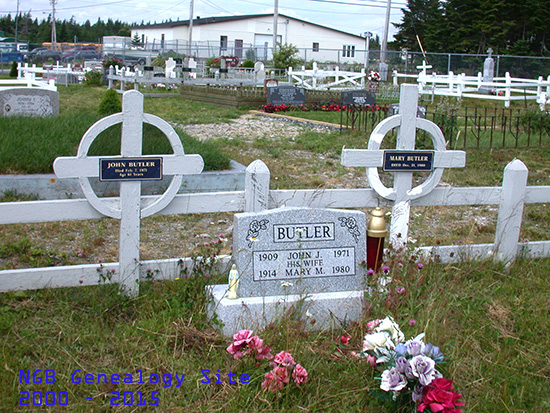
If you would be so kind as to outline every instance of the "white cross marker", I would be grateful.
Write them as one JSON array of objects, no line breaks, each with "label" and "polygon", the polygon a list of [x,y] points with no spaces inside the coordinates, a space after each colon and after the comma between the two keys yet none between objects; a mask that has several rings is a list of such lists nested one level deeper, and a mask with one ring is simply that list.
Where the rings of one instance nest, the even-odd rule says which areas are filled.
[{"label": "white cross marker", "polygon": [[[394,201],[390,231],[390,243],[397,249],[402,248],[407,241],[410,210],[410,201],[428,194],[437,185],[446,167],[465,167],[465,151],[447,151],[443,134],[437,125],[427,119],[417,118],[418,89],[416,85],[401,85],[400,102],[400,113],[385,119],[377,125],[371,134],[367,150],[355,149],[343,149],[341,157],[342,165],[350,167],[367,167],[367,178],[370,185],[379,196]],[[380,146],[384,136],[394,128],[398,128],[396,150],[415,152],[416,129],[421,129],[425,131],[431,136],[434,148],[433,163],[433,169],[429,177],[420,185],[413,188],[412,184],[413,172],[402,171],[394,172],[394,183],[393,188],[388,188],[381,182],[377,168],[383,166],[384,154],[385,150],[380,150]]]},{"label": "white cross marker", "polygon": [[[201,155],[185,155],[182,143],[174,129],[165,121],[156,116],[143,113],[143,95],[136,90],[124,92],[123,99],[123,112],[104,117],[89,128],[81,140],[76,157],[59,157],[54,162],[54,171],[59,178],[79,178],[80,185],[84,194],[92,206],[102,214],[121,220],[120,231],[119,264],[119,284],[124,287],[126,294],[136,296],[139,291],[139,270],[140,258],[139,245],[140,219],[155,214],[167,206],[176,195],[181,185],[184,174],[197,174],[201,172],[204,164]],[[146,160],[150,158],[162,158],[162,175],[174,175],[171,182],[164,194],[147,203],[141,201],[141,182],[122,180],[120,184],[120,199],[99,199],[91,187],[89,178],[100,177],[100,158],[119,159],[130,157]],[[87,156],[88,151],[95,138],[107,128],[122,122],[121,155],[105,157]],[[174,151],[174,155],[154,155],[142,156],[142,142],[143,122],[151,124],[161,130],[167,137]]]}]

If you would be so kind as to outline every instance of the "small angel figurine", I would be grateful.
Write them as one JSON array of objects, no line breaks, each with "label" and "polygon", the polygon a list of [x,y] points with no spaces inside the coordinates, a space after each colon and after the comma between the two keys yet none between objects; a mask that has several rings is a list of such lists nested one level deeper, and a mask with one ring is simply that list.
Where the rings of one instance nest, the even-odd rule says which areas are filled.
[{"label": "small angel figurine", "polygon": [[228,277],[229,285],[229,289],[228,293],[226,297],[230,299],[234,299],[238,298],[237,293],[240,275],[239,274],[237,268],[235,264],[233,264],[229,273]]}]

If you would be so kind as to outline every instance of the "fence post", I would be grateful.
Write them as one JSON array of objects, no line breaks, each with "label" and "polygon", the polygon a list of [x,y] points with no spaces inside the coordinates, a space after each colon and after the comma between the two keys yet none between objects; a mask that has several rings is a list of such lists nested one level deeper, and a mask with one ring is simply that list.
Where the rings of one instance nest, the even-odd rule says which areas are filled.
[{"label": "fence post", "polygon": [[495,260],[510,263],[516,259],[524,205],[528,173],[528,169],[522,161],[515,159],[505,167],[497,223],[495,239]]},{"label": "fence post", "polygon": [[268,209],[269,194],[270,172],[268,168],[264,162],[260,160],[255,160],[246,168],[245,179],[245,212],[257,212]]},{"label": "fence post", "polygon": [[509,72],[506,72],[505,75],[506,90],[505,93],[505,107],[510,107],[511,87],[512,82],[511,77]]}]

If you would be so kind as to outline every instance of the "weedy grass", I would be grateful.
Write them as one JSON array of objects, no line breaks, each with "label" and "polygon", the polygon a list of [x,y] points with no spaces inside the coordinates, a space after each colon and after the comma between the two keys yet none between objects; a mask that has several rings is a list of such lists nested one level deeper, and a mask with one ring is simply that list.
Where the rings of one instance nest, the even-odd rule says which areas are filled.
[{"label": "weedy grass", "polygon": [[[60,114],[56,117],[0,117],[0,173],[8,174],[13,173],[31,174],[38,173],[51,173],[53,162],[57,156],[74,156],[83,135],[90,126],[102,117],[97,111],[99,104],[106,89],[98,87],[89,87],[74,85],[67,87],[60,86],[58,90],[60,94]],[[220,108],[211,105],[191,103],[177,98],[145,98],[145,112],[154,114],[175,124],[219,122],[236,117],[243,112],[238,110]],[[186,153],[201,153],[205,161],[205,170],[217,170],[228,169],[230,160],[217,147],[216,141],[202,142],[186,134],[180,129],[176,128],[184,146]],[[100,134],[92,146],[90,154],[112,155],[120,153],[120,125],[115,125]],[[157,128],[145,124],[143,154],[155,154],[172,153],[169,142]]]},{"label": "weedy grass", "polygon": [[[117,402],[120,409],[129,411],[158,401],[158,406],[150,406],[153,411],[240,411],[244,408],[260,411],[278,411],[393,412],[391,406],[383,406],[378,399],[380,377],[366,363],[355,358],[351,353],[361,351],[367,320],[392,315],[404,331],[407,339],[425,331],[427,341],[440,347],[446,358],[443,368],[444,377],[452,378],[466,405],[464,411],[528,411],[545,410],[550,402],[546,389],[550,374],[550,310],[546,304],[548,291],[544,275],[550,271],[550,260],[518,260],[509,270],[488,261],[453,265],[427,264],[420,270],[415,259],[395,257],[389,262],[392,280],[386,291],[375,290],[362,320],[352,323],[341,320],[340,327],[324,332],[311,331],[307,328],[315,321],[291,311],[281,314],[280,320],[256,332],[274,352],[289,351],[308,371],[309,382],[299,388],[289,386],[276,394],[262,390],[261,383],[269,369],[268,362],[249,359],[235,360],[225,349],[232,342],[218,334],[206,317],[206,284],[224,282],[225,275],[212,273],[208,278],[200,270],[173,281],[147,281],[142,283],[139,297],[131,300],[120,294],[115,285],[21,292],[0,294],[0,332],[3,338],[0,348],[0,381],[5,389],[0,395],[2,410],[32,409],[32,394],[52,397],[66,394],[70,411],[108,410]],[[338,341],[341,334],[351,335],[350,345],[344,346]],[[175,374],[186,375],[178,388]],[[112,383],[111,374],[119,375],[120,382]],[[248,375],[248,383],[239,382],[242,374]],[[132,376],[132,383],[123,383],[128,374]],[[50,406],[46,410],[59,411],[59,406]],[[408,326],[412,318],[417,325]]]},{"label": "weedy grass", "polygon": [[[182,272],[176,281],[143,281],[138,298],[130,299],[120,294],[116,285],[103,284],[98,271],[98,286],[0,294],[0,360],[1,410],[95,411],[143,409],[145,403],[152,411],[276,411],[393,412],[391,406],[383,406],[377,397],[381,378],[368,365],[350,355],[361,350],[367,321],[392,315],[409,338],[425,331],[427,341],[440,346],[447,360],[442,369],[446,378],[452,378],[466,405],[463,411],[547,411],[550,407],[550,396],[547,390],[550,373],[550,309],[547,304],[550,259],[517,260],[509,269],[488,260],[449,265],[427,263],[419,269],[417,256],[388,256],[392,281],[386,290],[374,288],[362,320],[353,324],[341,319],[338,328],[319,333],[308,329],[316,320],[297,318],[297,309],[283,313],[278,321],[256,332],[275,353],[286,349],[308,370],[309,382],[298,389],[289,387],[274,395],[260,388],[269,364],[249,359],[235,360],[225,351],[230,342],[214,329],[218,322],[206,320],[206,284],[226,282],[226,274],[215,273],[213,267],[197,266],[195,272]],[[359,133],[320,133],[306,131],[295,139],[219,140],[220,149],[244,165],[260,157],[270,166],[272,188],[349,186],[352,181],[365,186],[364,170],[339,166],[340,147],[365,148],[368,135]],[[106,219],[77,222],[8,225],[0,228],[0,264],[5,268],[97,262],[98,257],[117,257],[118,221]],[[214,222],[229,227],[231,217],[224,214],[154,217],[143,219],[143,259],[206,254],[205,247],[221,251],[222,244],[204,246],[202,235],[211,236]],[[411,232],[419,244],[491,242],[494,237],[494,209],[470,207],[446,208],[413,208]],[[515,157],[522,159],[530,169],[529,184],[550,185],[547,146],[532,149],[468,150],[466,168],[447,170],[442,180],[456,186],[501,186],[503,167]],[[223,122],[241,112],[168,98],[171,105],[162,104],[162,99],[145,99],[146,110],[171,120],[180,116],[181,122]],[[548,239],[550,212],[545,205],[526,205],[521,238]],[[79,89],[69,87],[61,104],[91,118],[105,88],[88,88],[82,97]],[[132,375],[133,383],[98,381],[98,374]],[[43,407],[32,406],[32,392],[43,392]],[[248,374],[250,383],[229,383],[230,370],[237,378]],[[342,333],[352,337],[348,347],[338,343]],[[67,407],[59,407],[59,395],[68,397]],[[176,387],[175,375],[186,375],[180,387]],[[56,405],[44,406],[46,397],[55,397]],[[5,200],[17,199],[18,194],[4,194]],[[45,380],[47,369],[55,371],[55,376]],[[86,374],[94,375],[88,384],[83,380]],[[20,377],[29,371],[29,384]],[[335,170],[335,176],[326,176],[326,170]],[[158,397],[158,407],[149,405]],[[377,279],[367,281],[375,288]],[[59,237],[67,243],[57,244]]]}]

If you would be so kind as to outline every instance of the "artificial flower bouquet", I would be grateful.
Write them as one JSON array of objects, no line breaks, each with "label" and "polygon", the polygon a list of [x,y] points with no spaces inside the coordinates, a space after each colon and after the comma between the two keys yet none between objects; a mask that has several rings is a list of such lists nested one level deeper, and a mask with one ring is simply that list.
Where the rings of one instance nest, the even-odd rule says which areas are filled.
[{"label": "artificial flower bouquet", "polygon": [[233,336],[234,341],[227,349],[234,359],[238,359],[249,355],[255,356],[256,360],[260,360],[264,359],[268,360],[273,359],[269,366],[273,369],[270,372],[265,374],[265,379],[261,385],[264,390],[275,392],[282,390],[289,383],[291,378],[298,387],[308,381],[308,374],[305,368],[296,362],[289,352],[283,351],[273,356],[269,347],[265,346],[263,341],[258,335],[253,335],[253,331],[249,330],[241,330]]},{"label": "artificial flower bouquet", "polygon": [[375,71],[369,71],[368,76],[368,80],[374,82],[379,82],[381,78],[379,73]]},{"label": "artificial flower bouquet", "polygon": [[457,400],[462,396],[453,390],[452,380],[445,379],[435,367],[444,360],[444,356],[438,347],[424,341],[424,333],[406,341],[397,323],[390,316],[382,320],[378,319],[367,323],[368,332],[365,337],[363,344],[363,351],[359,354],[373,367],[382,371],[380,388],[389,394],[393,402],[401,406],[415,405],[418,412],[426,412],[461,413],[460,407],[465,404]]}]

